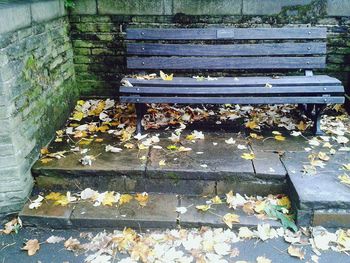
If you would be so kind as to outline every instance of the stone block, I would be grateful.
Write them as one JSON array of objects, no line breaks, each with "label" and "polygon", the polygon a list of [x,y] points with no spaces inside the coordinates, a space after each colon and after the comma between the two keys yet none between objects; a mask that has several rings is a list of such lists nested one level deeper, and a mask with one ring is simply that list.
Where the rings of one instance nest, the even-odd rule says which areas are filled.
[{"label": "stone block", "polygon": [[350,16],[350,1],[348,0],[328,0],[327,3],[327,14],[330,16]]},{"label": "stone block", "polygon": [[299,6],[311,4],[312,0],[286,0],[282,1],[270,0],[244,0],[243,3],[242,14],[245,15],[273,15],[277,14],[281,12],[283,7],[294,6]]},{"label": "stone block", "polygon": [[350,212],[349,210],[337,209],[331,209],[327,210],[315,210],[314,213],[312,223],[313,226],[320,226],[332,228],[349,228],[350,226]]},{"label": "stone block", "polygon": [[98,13],[103,15],[107,14],[114,15],[168,15],[172,14],[169,11],[171,10],[172,2],[171,0],[140,0],[136,1],[122,0],[115,1],[105,0],[98,0]]},{"label": "stone block", "polygon": [[[64,228],[70,227],[71,224],[70,219],[73,210],[73,206],[67,205],[69,206],[60,206],[54,205],[52,201],[44,200],[43,204],[37,209],[29,209],[30,202],[27,203],[19,214],[20,218],[21,218],[24,225],[29,226],[45,227]],[[38,196],[34,196],[32,199],[34,200]]]},{"label": "stone block", "polygon": [[202,226],[220,228],[228,228],[228,226],[223,222],[222,218],[225,214],[229,213],[233,213],[239,216],[240,223],[233,223],[233,228],[238,228],[244,226],[249,227],[259,225],[257,224],[267,223],[274,227],[279,227],[280,225],[279,221],[272,220],[264,221],[254,216],[248,216],[240,207],[234,210],[228,206],[225,202],[221,204],[216,205],[212,205],[209,211],[203,212],[196,209],[196,206],[201,205],[207,205],[206,201],[212,197],[191,197],[181,196],[180,199],[180,207],[187,207],[187,212],[179,215],[179,223],[181,227],[193,227],[197,228]]},{"label": "stone block", "polygon": [[0,9],[0,34],[17,30],[26,27],[30,26],[31,22],[31,16],[30,5],[28,4],[23,4],[21,5],[15,5]]},{"label": "stone block", "polygon": [[31,5],[31,10],[33,22],[37,22],[38,23],[46,21],[52,20],[61,16],[60,11],[60,1],[58,0],[54,0],[50,1],[44,1],[33,3]]},{"label": "stone block", "polygon": [[202,0],[194,1],[182,0],[177,1],[173,1],[173,14],[179,13],[183,13],[189,15],[241,15],[242,4],[242,0]]},{"label": "stone block", "polygon": [[92,15],[97,14],[97,4],[96,6],[97,1],[93,0],[78,0],[80,1],[75,1],[75,7],[71,9],[71,14],[78,15],[76,14],[83,15]]},{"label": "stone block", "polygon": [[74,227],[91,228],[121,228],[128,227],[140,229],[153,228],[172,228],[176,227],[176,223],[177,217],[176,208],[178,205],[178,198],[174,195],[149,194],[149,199],[145,207],[141,207],[135,199],[132,200],[128,203],[121,205],[108,207],[106,206],[95,207],[90,203],[81,203],[77,204],[72,214],[71,221]]}]

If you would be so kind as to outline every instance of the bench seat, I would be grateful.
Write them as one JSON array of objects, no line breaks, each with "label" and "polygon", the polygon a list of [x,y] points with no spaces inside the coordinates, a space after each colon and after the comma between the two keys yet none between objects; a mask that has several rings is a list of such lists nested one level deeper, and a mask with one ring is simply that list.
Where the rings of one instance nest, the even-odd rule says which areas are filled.
[{"label": "bench seat", "polygon": [[156,79],[148,80],[132,78],[124,78],[122,82],[127,80],[133,87],[120,86],[120,101],[127,103],[176,103],[187,104],[196,103],[225,104],[229,103],[238,104],[260,104],[269,103],[278,104],[291,103],[304,104],[313,103],[317,104],[340,103],[344,103],[344,89],[340,81],[326,75],[318,75],[316,76],[284,76],[276,78],[270,77],[241,77],[237,78],[229,77],[222,77],[211,80],[204,79],[200,80],[188,77],[176,77],[171,81],[165,81],[161,79]]}]

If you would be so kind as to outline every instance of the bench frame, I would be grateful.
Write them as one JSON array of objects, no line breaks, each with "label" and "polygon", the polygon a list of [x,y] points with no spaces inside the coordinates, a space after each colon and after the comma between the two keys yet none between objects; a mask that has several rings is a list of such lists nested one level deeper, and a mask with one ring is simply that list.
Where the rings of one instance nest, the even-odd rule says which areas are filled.
[{"label": "bench frame", "polygon": [[[242,77],[237,83],[229,78],[220,78],[216,81],[197,83],[191,78],[174,78],[174,81],[124,79],[131,83],[132,87],[120,86],[120,102],[135,103],[137,118],[137,132],[142,133],[141,121],[146,111],[146,103],[212,104],[298,104],[298,108],[314,121],[313,134],[322,134],[320,127],[321,114],[328,103],[344,103],[344,88],[339,80],[326,76],[314,76],[313,69],[321,69],[326,67],[326,28],[210,28],[206,29],[128,29],[126,37],[127,41],[127,67],[129,71],[169,70],[186,71],[209,70],[213,71],[242,70],[255,71],[268,70],[279,71],[304,70],[306,76],[292,77],[281,77],[281,81],[270,77]],[[274,82],[272,89],[266,89],[265,84]],[[253,39],[254,43],[244,43]]]}]

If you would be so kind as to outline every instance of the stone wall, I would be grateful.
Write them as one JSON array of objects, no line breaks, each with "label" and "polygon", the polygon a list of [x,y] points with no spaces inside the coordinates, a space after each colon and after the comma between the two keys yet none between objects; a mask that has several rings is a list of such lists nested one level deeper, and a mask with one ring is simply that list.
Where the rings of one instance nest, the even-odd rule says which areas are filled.
[{"label": "stone wall", "polygon": [[349,94],[349,74],[350,38],[349,34],[350,18],[350,1],[346,0],[285,0],[281,1],[271,0],[146,0],[129,1],[125,0],[80,0],[70,14],[71,34],[75,56],[74,62],[77,74],[77,79],[83,95],[88,96],[100,96],[117,95],[118,80],[126,73],[125,60],[125,47],[124,38],[125,27],[204,27],[217,25],[222,26],[246,27],[318,26],[328,28],[328,53],[326,73],[341,79],[347,87]]},{"label": "stone wall", "polygon": [[0,213],[19,210],[30,193],[32,186],[32,179],[30,169],[33,163],[39,156],[40,148],[46,145],[51,140],[55,133],[64,123],[77,97],[75,85],[75,77],[72,46],[69,37],[69,23],[62,1],[51,1],[4,6],[0,7],[0,181]]}]

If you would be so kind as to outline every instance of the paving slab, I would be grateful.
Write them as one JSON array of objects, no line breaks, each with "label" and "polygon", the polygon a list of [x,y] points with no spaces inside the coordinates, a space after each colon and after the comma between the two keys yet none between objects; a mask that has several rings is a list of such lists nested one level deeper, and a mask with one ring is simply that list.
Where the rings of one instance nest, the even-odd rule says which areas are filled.
[{"label": "paving slab", "polygon": [[71,216],[71,220],[73,227],[80,228],[118,228],[131,227],[139,229],[152,228],[168,228],[175,227],[177,222],[177,215],[176,208],[178,205],[178,199],[176,195],[157,194],[150,194],[148,203],[145,207],[141,207],[135,199],[131,200],[129,203],[121,205],[117,207],[113,206],[109,207],[103,206],[94,207],[92,203],[81,203],[77,204]]},{"label": "paving slab", "polygon": [[71,227],[71,223],[70,219],[73,209],[73,205],[64,206],[60,206],[54,205],[52,201],[44,200],[42,204],[39,208],[35,209],[29,209],[30,202],[27,202],[18,216],[22,219],[23,224],[27,226],[48,227],[58,229],[63,228],[67,228]]},{"label": "paving slab", "polygon": [[286,180],[277,182],[273,181],[268,181],[257,179],[253,182],[247,181],[243,181],[239,182],[231,180],[225,180],[217,181],[216,186],[216,194],[223,194],[227,193],[232,190],[233,192],[243,194],[257,196],[255,195],[266,196],[272,194],[279,194],[286,193]]},{"label": "paving slab", "polygon": [[285,180],[286,178],[287,173],[280,159],[280,157],[278,153],[269,152],[255,151],[254,150],[255,158],[253,161],[253,164],[255,171],[257,177],[263,179],[267,180],[271,179],[276,180]]},{"label": "paving slab", "polygon": [[251,146],[255,153],[256,152],[262,151],[267,152],[277,152],[275,153],[281,152],[279,153],[286,152],[303,152],[305,151],[305,147],[309,147],[309,146],[306,139],[300,136],[296,137],[291,136],[282,132],[281,132],[284,137],[286,137],[287,138],[283,141],[279,141],[272,138],[276,135],[273,135],[271,131],[262,134],[264,137],[264,139],[256,140],[258,139],[251,139]]},{"label": "paving slab", "polygon": [[193,197],[181,196],[181,201],[180,205],[187,208],[187,212],[179,215],[179,223],[181,227],[195,227],[208,226],[228,228],[228,226],[223,222],[222,218],[225,214],[230,213],[238,214],[240,218],[240,222],[233,225],[234,228],[238,228],[244,226],[250,227],[251,226],[256,226],[262,223],[268,223],[272,226],[280,227],[281,226],[279,222],[274,220],[262,220],[253,215],[251,216],[247,215],[243,210],[239,208],[235,210],[228,208],[227,204],[223,204],[213,205],[211,209],[207,211],[203,212],[196,209],[196,205],[205,205],[207,200],[211,199],[207,197]]},{"label": "paving slab", "polygon": [[[69,176],[93,176],[99,173],[106,175],[121,176],[125,175],[132,176],[143,176],[145,171],[146,163],[145,161],[140,160],[140,156],[148,156],[148,149],[141,150],[135,149],[124,149],[118,153],[106,152],[104,148],[108,145],[112,145],[116,147],[123,148],[120,144],[118,140],[109,135],[102,134],[98,137],[104,140],[101,143],[95,142],[90,143],[92,144],[80,146],[81,149],[88,149],[87,155],[95,156],[96,160],[92,161],[91,166],[87,165],[82,165],[79,160],[81,159],[83,155],[79,153],[68,153],[65,158],[62,158],[58,160],[54,160],[45,164],[44,164],[39,161],[35,164],[32,170],[35,175],[48,175],[52,174],[56,175],[59,174]],[[53,143],[49,148],[50,152],[54,153],[60,151],[68,150],[75,147],[75,144],[63,142],[61,143]]]},{"label": "paving slab", "polygon": [[[244,180],[255,180],[253,165],[250,160],[246,160],[241,158],[242,153],[247,151],[237,150],[237,145],[225,143],[225,140],[231,139],[244,142],[245,139],[234,133],[204,133],[205,138],[203,140],[199,139],[194,142],[187,140],[182,140],[181,146],[193,149],[187,152],[173,151],[151,148],[146,173],[147,177],[156,178],[169,178],[188,179],[192,180],[197,179],[202,179],[211,180],[235,177]],[[159,145],[166,149],[170,145],[175,144],[168,140],[161,140]],[[158,165],[161,160],[166,161],[164,166]]]},{"label": "paving slab", "polygon": [[349,188],[345,185],[340,183],[338,178],[344,171],[341,170],[341,165],[349,162],[349,154],[337,152],[337,154],[331,157],[324,168],[317,168],[316,175],[304,174],[302,173],[303,165],[309,163],[307,157],[308,153],[287,153],[282,160],[288,172],[291,191],[291,197],[298,207],[297,208],[302,210],[313,209],[350,209],[350,193]]}]

